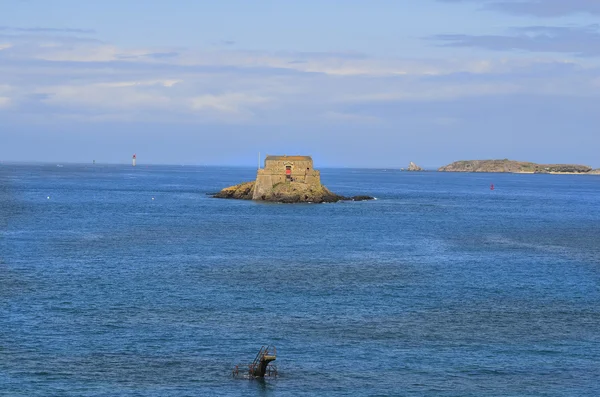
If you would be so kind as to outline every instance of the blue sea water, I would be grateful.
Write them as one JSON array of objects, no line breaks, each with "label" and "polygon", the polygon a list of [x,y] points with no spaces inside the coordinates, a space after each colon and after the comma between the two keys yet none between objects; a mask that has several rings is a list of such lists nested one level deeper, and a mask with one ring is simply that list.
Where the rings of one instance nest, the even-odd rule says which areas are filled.
[{"label": "blue sea water", "polygon": [[[334,192],[345,195],[370,194],[378,201],[312,205],[286,205],[212,199],[206,194],[255,177],[254,169],[184,166],[0,165],[0,396],[198,396],[209,395],[312,396],[316,395],[413,396],[600,396],[600,176],[410,173],[391,170],[322,169],[322,181]],[[277,346],[279,378],[262,381],[232,379],[231,370],[236,363],[250,363],[263,343]]]}]

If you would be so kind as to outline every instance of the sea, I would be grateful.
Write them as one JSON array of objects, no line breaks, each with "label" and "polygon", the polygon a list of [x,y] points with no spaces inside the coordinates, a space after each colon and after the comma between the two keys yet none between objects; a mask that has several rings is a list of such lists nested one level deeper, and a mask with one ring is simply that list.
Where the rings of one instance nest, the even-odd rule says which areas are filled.
[{"label": "sea", "polygon": [[[230,185],[255,179],[255,168],[191,166],[11,164],[0,164],[0,396],[600,396],[600,176],[402,172],[396,169],[321,169],[322,182],[334,192],[347,196],[371,194],[377,201],[294,205],[215,199],[210,194]],[[278,377],[261,380],[233,378],[233,366],[250,364],[261,346],[276,346]]]}]

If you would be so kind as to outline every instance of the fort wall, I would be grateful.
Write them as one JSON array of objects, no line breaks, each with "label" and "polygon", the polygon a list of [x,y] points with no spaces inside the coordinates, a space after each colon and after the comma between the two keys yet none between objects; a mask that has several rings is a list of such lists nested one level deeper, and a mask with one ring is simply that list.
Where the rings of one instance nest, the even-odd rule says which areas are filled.
[{"label": "fort wall", "polygon": [[265,160],[264,168],[258,170],[253,195],[253,200],[260,200],[262,196],[271,192],[273,187],[280,183],[288,183],[292,182],[318,186],[321,185],[319,170],[314,170],[312,158],[308,156],[268,156]]}]

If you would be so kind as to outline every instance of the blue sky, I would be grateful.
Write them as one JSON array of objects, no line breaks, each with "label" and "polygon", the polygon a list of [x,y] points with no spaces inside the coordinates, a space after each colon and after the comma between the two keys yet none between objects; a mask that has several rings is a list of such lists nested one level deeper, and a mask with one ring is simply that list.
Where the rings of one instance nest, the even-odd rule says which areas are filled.
[{"label": "blue sky", "polygon": [[410,160],[430,168],[461,159],[508,158],[541,162],[578,162],[600,167],[597,149],[600,143],[600,34],[600,3],[596,0],[309,0],[298,1],[234,0],[207,1],[125,0],[4,0],[0,2],[0,161],[101,162],[126,163],[134,152],[142,163],[255,165],[257,152],[277,154],[312,154],[319,166],[405,167]]}]

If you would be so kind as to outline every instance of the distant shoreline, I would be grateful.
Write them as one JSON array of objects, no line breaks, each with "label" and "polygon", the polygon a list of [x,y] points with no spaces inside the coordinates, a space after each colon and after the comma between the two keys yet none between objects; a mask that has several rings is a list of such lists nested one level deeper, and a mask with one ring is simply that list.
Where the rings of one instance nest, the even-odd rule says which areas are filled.
[{"label": "distant shoreline", "polygon": [[[541,172],[518,170],[513,171],[495,170],[486,171],[478,170],[441,170],[447,166],[437,168],[424,168],[418,171],[412,171],[396,166],[381,167],[349,166],[327,166],[321,168],[325,170],[358,170],[383,171],[413,173],[452,172],[469,173],[502,173],[525,174],[541,174],[564,175],[600,175],[600,169],[593,169],[589,166],[590,172]],[[40,161],[36,162],[28,161],[0,161],[0,168],[3,166],[36,166],[55,167],[59,168],[76,166],[89,168],[92,169],[96,167],[100,168],[104,167],[133,168],[131,163],[123,163],[97,162],[96,164],[79,162],[60,162]],[[188,163],[184,164],[154,163],[138,163],[135,168],[143,169],[149,167],[194,167],[217,168],[240,169],[256,170],[256,165],[228,165],[206,164],[196,164]],[[487,160],[477,160],[480,161],[489,161]]]},{"label": "distant shoreline", "polygon": [[438,172],[454,172],[477,173],[503,173],[526,174],[541,174],[564,175],[600,175],[600,169],[593,170],[591,166],[576,164],[541,164],[504,159],[500,160],[469,160],[457,161],[448,165],[439,168]]}]

